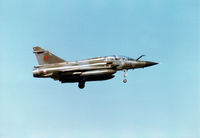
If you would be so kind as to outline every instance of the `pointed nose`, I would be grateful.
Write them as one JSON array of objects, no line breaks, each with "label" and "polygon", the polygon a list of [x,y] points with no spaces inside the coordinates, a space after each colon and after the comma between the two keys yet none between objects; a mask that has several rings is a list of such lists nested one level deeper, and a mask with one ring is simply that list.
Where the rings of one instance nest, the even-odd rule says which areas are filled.
[{"label": "pointed nose", "polygon": [[154,62],[146,61],[145,66],[146,67],[152,66],[157,64],[159,63]]}]

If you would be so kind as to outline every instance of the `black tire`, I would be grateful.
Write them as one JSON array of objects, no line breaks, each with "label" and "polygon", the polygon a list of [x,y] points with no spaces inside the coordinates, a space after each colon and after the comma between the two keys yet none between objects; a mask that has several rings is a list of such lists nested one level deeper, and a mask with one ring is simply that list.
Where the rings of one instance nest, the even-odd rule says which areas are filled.
[{"label": "black tire", "polygon": [[82,89],[85,87],[85,81],[81,81],[82,82],[79,82],[78,86],[81,90]]},{"label": "black tire", "polygon": [[126,83],[127,83],[127,79],[124,79],[123,82]]}]

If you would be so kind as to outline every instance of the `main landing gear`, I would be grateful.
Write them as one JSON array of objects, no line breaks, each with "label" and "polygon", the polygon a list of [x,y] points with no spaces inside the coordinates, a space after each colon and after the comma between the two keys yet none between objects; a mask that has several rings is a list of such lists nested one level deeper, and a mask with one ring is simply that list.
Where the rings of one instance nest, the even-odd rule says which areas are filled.
[{"label": "main landing gear", "polygon": [[127,70],[124,70],[124,77],[123,82],[126,83],[127,81],[126,76],[127,78]]},{"label": "main landing gear", "polygon": [[83,89],[85,86],[85,82],[86,81],[82,80],[78,83],[78,87],[81,89]]}]

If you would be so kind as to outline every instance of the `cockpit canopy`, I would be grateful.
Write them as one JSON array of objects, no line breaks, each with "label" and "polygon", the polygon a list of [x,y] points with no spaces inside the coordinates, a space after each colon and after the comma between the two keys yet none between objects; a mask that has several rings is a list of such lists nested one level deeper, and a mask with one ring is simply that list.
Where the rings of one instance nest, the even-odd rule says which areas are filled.
[{"label": "cockpit canopy", "polygon": [[135,61],[135,59],[129,57],[118,55],[113,55],[109,56],[105,56],[105,58],[108,60],[121,60],[119,59],[124,60],[126,61],[131,60]]}]

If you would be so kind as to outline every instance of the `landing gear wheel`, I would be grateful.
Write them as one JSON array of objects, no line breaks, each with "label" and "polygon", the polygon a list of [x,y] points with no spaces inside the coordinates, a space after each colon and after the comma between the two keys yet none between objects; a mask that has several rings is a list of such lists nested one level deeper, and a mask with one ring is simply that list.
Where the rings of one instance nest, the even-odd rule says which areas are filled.
[{"label": "landing gear wheel", "polygon": [[123,82],[126,83],[127,81],[126,77],[127,75],[127,70],[124,70],[124,78]]},{"label": "landing gear wheel", "polygon": [[124,79],[123,82],[126,83],[127,81],[127,79]]},{"label": "landing gear wheel", "polygon": [[85,81],[81,81],[82,82],[79,82],[78,86],[81,90],[82,89],[85,87]]}]

